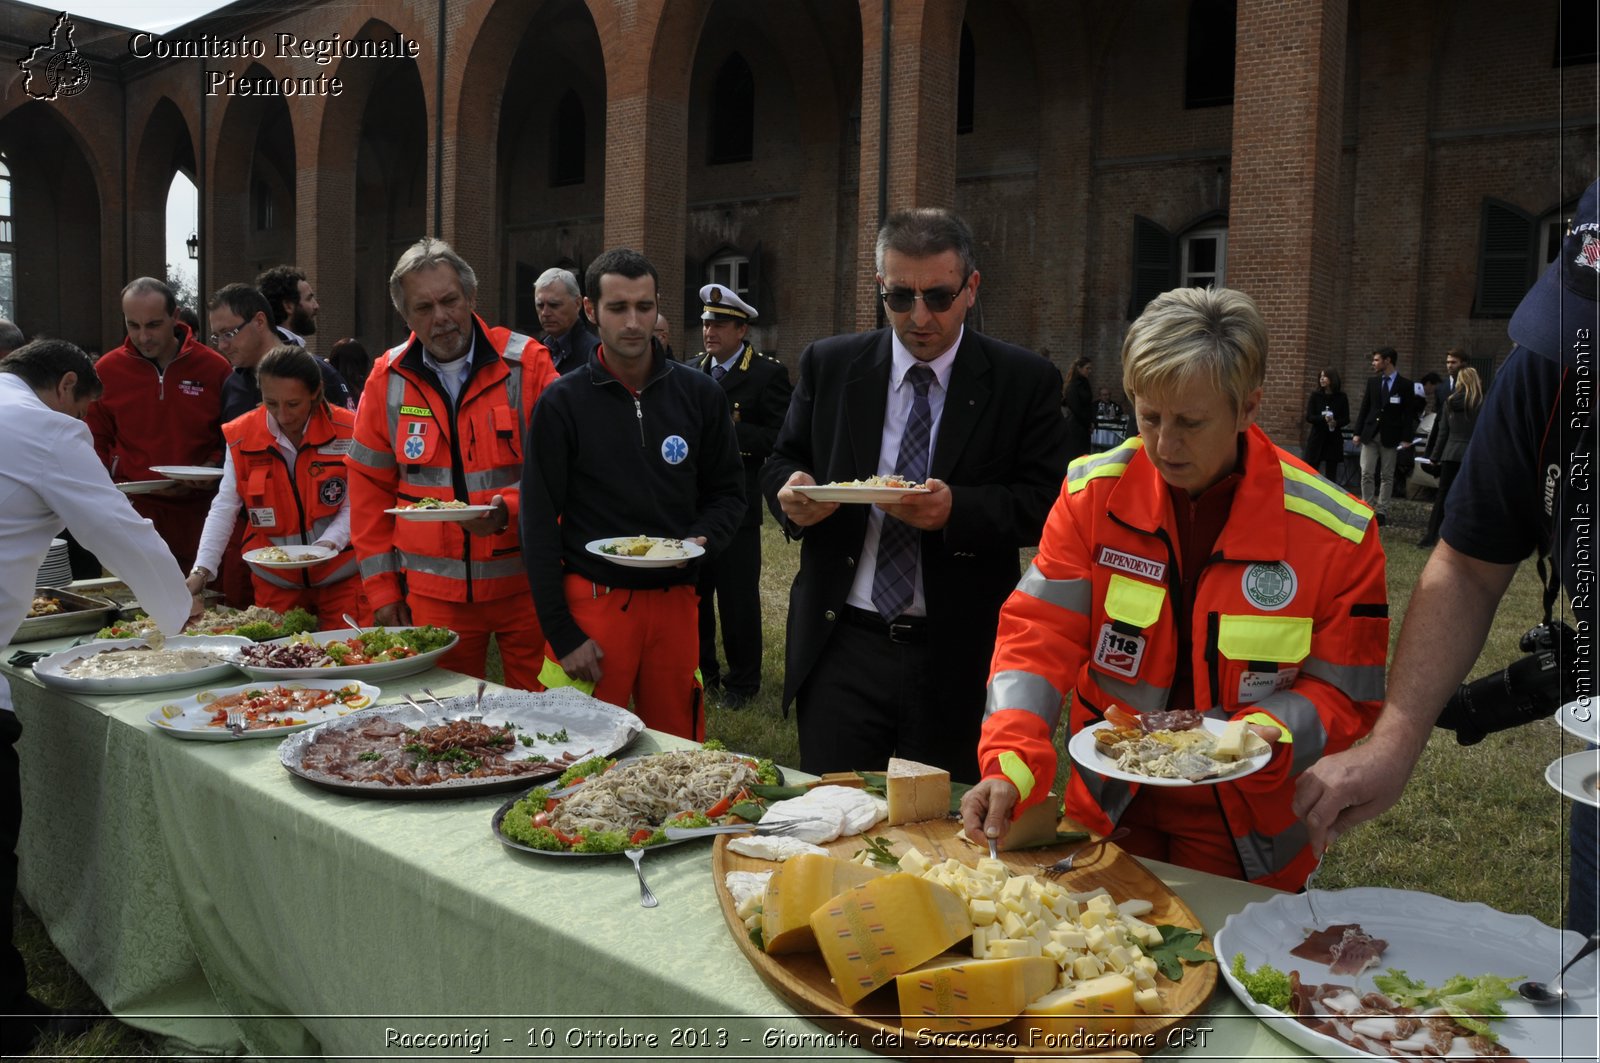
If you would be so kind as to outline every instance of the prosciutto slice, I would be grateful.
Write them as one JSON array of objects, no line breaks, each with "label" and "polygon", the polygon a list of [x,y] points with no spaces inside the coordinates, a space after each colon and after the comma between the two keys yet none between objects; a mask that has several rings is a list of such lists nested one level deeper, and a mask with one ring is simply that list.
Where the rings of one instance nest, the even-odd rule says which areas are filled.
[{"label": "prosciutto slice", "polygon": [[1297,970],[1289,972],[1290,990],[1289,1010],[1302,1025],[1377,1056],[1427,1060],[1448,1058],[1453,1063],[1529,1063],[1524,1059],[1512,1055],[1505,1047],[1457,1024],[1450,1016],[1438,1010],[1420,1011],[1397,1004],[1379,992],[1360,995],[1350,986],[1334,983],[1303,983]]},{"label": "prosciutto slice", "polygon": [[1326,966],[1336,975],[1355,976],[1367,968],[1376,965],[1387,946],[1387,942],[1370,936],[1357,924],[1335,924],[1323,930],[1309,932],[1305,941],[1291,950],[1291,955]]}]

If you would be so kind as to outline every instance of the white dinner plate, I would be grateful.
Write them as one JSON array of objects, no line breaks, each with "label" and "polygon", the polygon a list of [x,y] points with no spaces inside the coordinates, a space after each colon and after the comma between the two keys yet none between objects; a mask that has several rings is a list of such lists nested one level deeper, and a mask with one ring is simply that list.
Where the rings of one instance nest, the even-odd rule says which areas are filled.
[{"label": "white dinner plate", "polygon": [[46,686],[85,694],[116,694],[179,689],[237,676],[234,665],[222,658],[241,647],[253,645],[251,641],[241,637],[208,635],[204,636],[175,636],[165,640],[166,649],[196,649],[209,652],[220,658],[217,664],[187,671],[154,676],[95,678],[75,676],[64,671],[67,665],[105,650],[126,649],[148,645],[145,639],[96,640],[62,650],[36,662],[34,668],[35,676]]},{"label": "white dinner plate", "polygon": [[466,522],[492,513],[495,507],[491,505],[469,505],[464,507],[444,508],[407,508],[399,507],[386,509],[385,512],[403,519],[419,522]]},{"label": "white dinner plate", "polygon": [[1591,806],[1600,807],[1600,749],[1587,749],[1558,758],[1547,767],[1545,774],[1546,781],[1564,796]]},{"label": "white dinner plate", "polygon": [[[460,636],[452,635],[451,641],[444,646],[415,656],[392,661],[356,665],[296,668],[271,667],[247,663],[234,658],[234,665],[253,679],[271,681],[291,679],[343,679],[347,682],[358,680],[369,681],[398,678],[417,674],[432,668],[438,659],[456,646]],[[355,638],[361,631],[347,628],[335,630],[306,633],[308,637],[321,644]],[[293,641],[296,636],[266,641],[260,645],[278,645]],[[408,630],[402,627],[386,629],[394,632]],[[243,639],[245,645],[256,645]],[[359,629],[370,632],[374,628]]]},{"label": "white dinner plate", "polygon": [[930,493],[927,488],[901,488],[861,485],[824,484],[820,485],[795,485],[792,490],[814,501],[863,504],[885,504],[898,502],[909,495]]},{"label": "white dinner plate", "polygon": [[[334,680],[295,680],[279,684],[258,682],[204,691],[187,698],[162,705],[146,716],[148,722],[176,738],[204,741],[234,741],[248,739],[281,737],[371,706],[382,693],[378,687],[356,681],[342,683]],[[236,735],[222,723],[213,723],[217,710],[213,705],[218,699],[235,694],[269,690],[279,686],[294,689],[339,690],[349,687],[357,688],[360,696],[301,712],[260,716],[255,722],[258,726],[246,725],[242,734]],[[270,725],[269,720],[284,721]]]},{"label": "white dinner plate", "polygon": [[[1243,952],[1247,971],[1266,963],[1285,973],[1298,969],[1304,983],[1360,984],[1363,991],[1374,989],[1372,976],[1393,966],[1434,987],[1455,975],[1495,974],[1518,983],[1529,978],[1549,979],[1585,942],[1580,933],[1552,929],[1529,916],[1505,914],[1480,903],[1457,902],[1426,893],[1380,888],[1317,891],[1316,910],[1322,924],[1357,923],[1369,934],[1389,943],[1376,967],[1358,978],[1333,975],[1324,966],[1290,955],[1313,924],[1304,894],[1280,894],[1250,905],[1230,916],[1215,937],[1215,950],[1224,979],[1241,1002],[1278,1034],[1321,1058],[1378,1058],[1332,1036],[1317,1033],[1290,1016],[1254,1001],[1231,973],[1232,956]],[[1494,1024],[1499,1040],[1513,1055],[1530,1060],[1594,1060],[1596,1056],[1596,956],[1570,970],[1563,984],[1571,995],[1563,1006],[1538,1008],[1518,997],[1503,1002],[1508,1018]]]},{"label": "white dinner plate", "polygon": [[203,481],[207,482],[218,480],[223,476],[222,468],[203,466],[182,466],[167,466],[151,467],[151,471],[172,480],[181,481]]},{"label": "white dinner plate", "polygon": [[[1266,751],[1243,759],[1244,767],[1231,773],[1198,780],[1154,778],[1125,771],[1117,767],[1114,761],[1100,753],[1095,743],[1095,732],[1114,726],[1108,722],[1103,721],[1076,733],[1068,743],[1068,753],[1075,762],[1089,770],[1106,777],[1144,785],[1164,787],[1187,787],[1235,781],[1258,771],[1270,761],[1272,753],[1270,745]],[[1227,722],[1207,717],[1202,722],[1205,730],[1214,735],[1220,735]]]},{"label": "white dinner plate", "polygon": [[1600,701],[1591,698],[1587,703],[1574,700],[1567,703],[1558,710],[1555,716],[1557,723],[1568,733],[1579,739],[1592,744],[1600,745]]},{"label": "white dinner plate", "polygon": [[265,568],[287,570],[308,568],[337,556],[338,551],[328,547],[312,545],[295,545],[280,547],[294,560],[286,561],[276,561],[266,560],[262,557],[271,547],[244,552],[243,558],[248,562]]},{"label": "white dinner plate", "polygon": [[137,495],[166,489],[172,486],[172,479],[157,479],[151,480],[120,482],[113,484],[117,489],[128,495]]},{"label": "white dinner plate", "polygon": [[648,568],[671,567],[702,556],[705,552],[703,547],[693,542],[654,536],[649,537],[653,542],[678,546],[684,551],[683,555],[671,557],[649,557],[614,554],[604,551],[605,546],[615,543],[638,539],[640,536],[621,536],[594,540],[586,544],[586,551],[610,562],[627,567]]}]

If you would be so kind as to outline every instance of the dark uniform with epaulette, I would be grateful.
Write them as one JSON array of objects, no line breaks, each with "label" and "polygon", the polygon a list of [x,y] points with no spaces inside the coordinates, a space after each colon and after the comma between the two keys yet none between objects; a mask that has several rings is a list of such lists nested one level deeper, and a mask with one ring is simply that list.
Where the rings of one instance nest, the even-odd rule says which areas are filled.
[{"label": "dark uniform with epaulette", "polygon": [[[786,367],[776,359],[760,353],[747,340],[731,363],[717,363],[703,351],[694,362],[697,368],[719,380],[727,397],[745,470],[747,510],[731,545],[714,559],[702,564],[699,585],[700,670],[707,691],[721,684],[720,704],[738,709],[759,690],[762,653],[762,621],[759,585],[761,563],[760,532],[764,509],[757,481],[758,471],[770,453],[787,412],[792,387]],[[705,309],[701,320],[729,319],[748,322],[757,313],[724,286],[711,284],[700,290]],[[721,616],[723,649],[728,661],[725,674],[718,662],[713,594]]]}]

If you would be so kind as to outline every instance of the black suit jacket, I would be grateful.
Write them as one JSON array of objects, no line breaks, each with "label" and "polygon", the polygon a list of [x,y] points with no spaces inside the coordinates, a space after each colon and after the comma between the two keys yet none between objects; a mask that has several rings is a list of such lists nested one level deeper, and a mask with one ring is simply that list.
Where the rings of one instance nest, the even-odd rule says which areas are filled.
[{"label": "black suit jacket", "polygon": [[550,350],[554,366],[561,375],[565,375],[587,364],[590,357],[600,345],[599,336],[587,327],[581,315],[566,334],[558,339],[552,338],[547,334],[540,336],[538,340]]},{"label": "black suit jacket", "polygon": [[1362,443],[1377,443],[1392,448],[1410,440],[1415,420],[1414,384],[1397,372],[1388,398],[1384,395],[1382,375],[1374,375],[1368,378],[1361,407],[1352,433],[1361,438]]},{"label": "black suit jacket", "polygon": [[[745,471],[748,508],[740,527],[759,526],[762,522],[763,507],[758,482],[760,469],[770,454],[787,411],[793,388],[786,368],[780,361],[755,351],[747,341],[738,359],[719,383],[727,398]],[[711,376],[714,363],[708,355],[702,351],[694,364],[704,373]]]},{"label": "black suit jacket", "polygon": [[[955,359],[928,474],[951,485],[952,508],[946,528],[921,535],[921,566],[928,617],[929,660],[940,671],[933,686],[949,713],[970,713],[975,743],[1000,608],[1020,578],[1019,548],[1036,546],[1046,517],[1061,488],[1067,462],[1065,428],[1059,409],[1061,376],[1049,359],[966,329]],[[863,478],[876,474],[892,359],[889,329],[820,340],[802,352],[796,388],[772,455],[760,473],[763,494],[788,535],[802,540],[801,566],[790,595],[783,707],[791,704],[842,617],[866,531],[868,506],[846,504],[818,524],[800,530],[784,518],[775,496],[794,471],[807,471],[819,483]]]}]

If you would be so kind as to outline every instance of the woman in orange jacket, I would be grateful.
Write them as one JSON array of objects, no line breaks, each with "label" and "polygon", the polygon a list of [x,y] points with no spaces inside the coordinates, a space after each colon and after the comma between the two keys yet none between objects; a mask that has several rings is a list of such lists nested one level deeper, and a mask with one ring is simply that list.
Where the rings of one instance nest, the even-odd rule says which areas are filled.
[{"label": "woman in orange jacket", "polygon": [[1388,629],[1384,559],[1371,510],[1271,442],[1255,424],[1265,378],[1266,327],[1252,301],[1235,290],[1185,288],[1157,297],[1130,329],[1123,346],[1124,388],[1133,399],[1139,435],[1108,452],[1074,461],[1046,525],[1036,559],[1002,609],[979,750],[982,780],[963,800],[964,827],[975,840],[1003,835],[1015,813],[1044,799],[1058,769],[1052,738],[1067,695],[1072,695],[1069,737],[1110,716],[1189,710],[1219,722],[1242,719],[1271,746],[1267,766],[1237,780],[1170,788],[1130,783],[1075,765],[1064,803],[1067,816],[1098,832],[1131,828],[1123,847],[1132,853],[1285,889],[1300,888],[1318,860],[1290,807],[1297,776],[1323,755],[1347,748],[1370,730],[1383,698]]},{"label": "woman in orange jacket", "polygon": [[349,498],[344,460],[354,433],[354,413],[324,402],[321,372],[315,359],[300,346],[286,345],[272,349],[256,367],[263,404],[222,426],[226,446],[223,477],[207,517],[194,568],[186,583],[197,595],[217,569],[242,508],[248,523],[243,545],[245,554],[276,545],[293,554],[295,546],[316,546],[331,552],[328,558],[306,568],[278,568],[250,563],[256,603],[282,613],[298,606],[317,615],[321,629],[341,628],[347,613],[365,625],[372,621],[350,540]]}]

